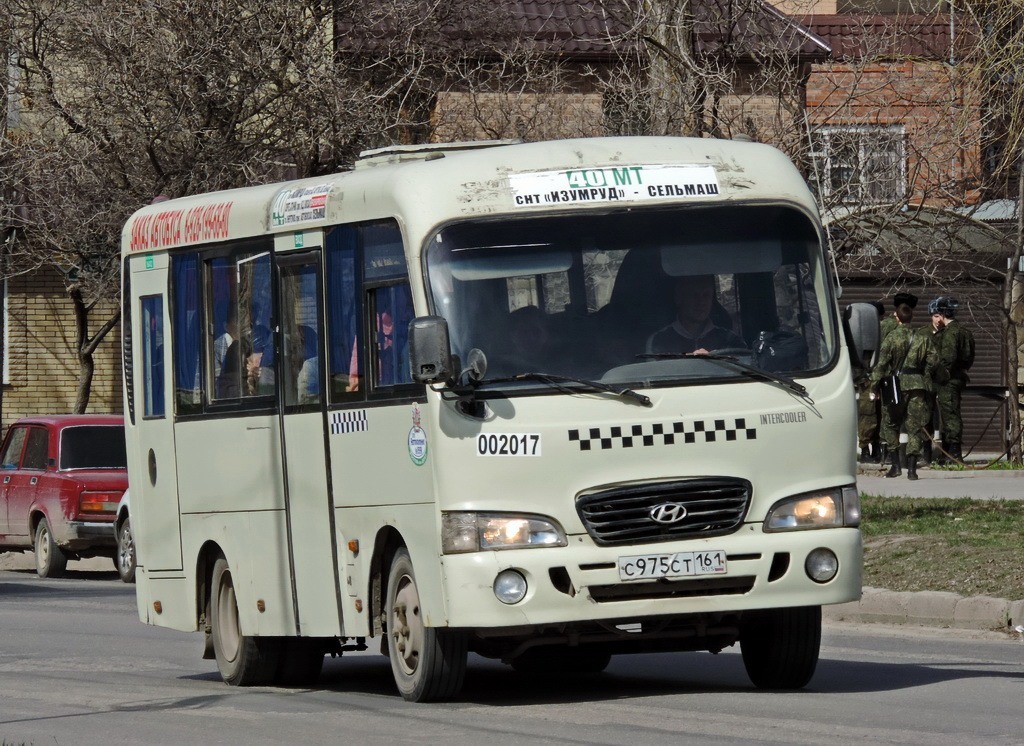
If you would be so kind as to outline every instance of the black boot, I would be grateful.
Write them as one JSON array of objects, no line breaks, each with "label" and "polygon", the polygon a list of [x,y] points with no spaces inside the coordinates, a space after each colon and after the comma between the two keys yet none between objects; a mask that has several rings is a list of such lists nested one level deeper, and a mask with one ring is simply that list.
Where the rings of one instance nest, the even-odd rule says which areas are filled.
[{"label": "black boot", "polygon": [[902,472],[900,466],[900,460],[899,451],[897,450],[891,452],[890,456],[891,462],[890,468],[884,476],[887,478],[892,478],[900,476]]},{"label": "black boot", "polygon": [[869,463],[871,459],[869,447],[865,445],[861,448],[859,461],[862,463]]},{"label": "black boot", "polygon": [[878,463],[884,465],[889,459],[889,453],[888,446],[884,443],[879,444],[878,459]]},{"label": "black boot", "polygon": [[917,467],[918,456],[914,455],[909,455],[907,458],[907,476],[908,480],[918,480]]},{"label": "black boot", "polygon": [[962,463],[963,459],[960,443],[950,443],[947,449],[952,459],[954,459],[956,464]]}]

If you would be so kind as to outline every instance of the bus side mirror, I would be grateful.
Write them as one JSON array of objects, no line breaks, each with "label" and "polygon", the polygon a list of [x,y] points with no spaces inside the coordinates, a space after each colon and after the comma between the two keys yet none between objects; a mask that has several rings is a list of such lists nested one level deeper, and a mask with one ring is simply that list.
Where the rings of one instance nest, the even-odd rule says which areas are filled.
[{"label": "bus side mirror", "polygon": [[409,323],[409,346],[410,366],[413,379],[418,383],[429,384],[450,382],[453,378],[452,360],[447,321],[441,316],[424,316],[415,318]]},{"label": "bus side mirror", "polygon": [[880,344],[880,325],[877,308],[873,305],[868,303],[852,303],[846,309],[843,316],[844,331],[851,354],[853,365],[866,369],[872,367],[877,361]]}]

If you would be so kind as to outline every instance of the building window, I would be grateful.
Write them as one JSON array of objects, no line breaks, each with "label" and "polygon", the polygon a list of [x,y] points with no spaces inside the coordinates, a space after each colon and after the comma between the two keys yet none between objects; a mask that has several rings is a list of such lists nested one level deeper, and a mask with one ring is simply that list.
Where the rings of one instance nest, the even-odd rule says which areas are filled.
[{"label": "building window", "polygon": [[903,201],[906,191],[906,135],[903,127],[856,126],[852,127],[822,127],[812,133],[812,155],[814,162],[812,185],[827,205],[844,204],[877,204]]}]

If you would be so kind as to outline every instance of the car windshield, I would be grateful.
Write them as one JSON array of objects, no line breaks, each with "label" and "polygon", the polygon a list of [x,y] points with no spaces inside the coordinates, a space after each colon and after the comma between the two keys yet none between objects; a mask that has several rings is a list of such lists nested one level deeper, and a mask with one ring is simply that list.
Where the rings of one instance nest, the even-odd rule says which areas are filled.
[{"label": "car windshield", "polygon": [[538,372],[631,386],[653,386],[751,376],[750,366],[784,376],[807,375],[827,367],[836,353],[835,326],[819,237],[810,218],[791,207],[746,205],[568,214],[461,222],[444,227],[428,242],[426,258],[434,312],[447,319],[453,353],[465,362],[474,348],[486,358],[483,391],[489,379],[504,388],[545,386],[544,382],[526,377],[512,382],[497,379]]},{"label": "car windshield", "polygon": [[85,425],[65,428],[61,432],[60,457],[59,470],[83,469],[126,469],[126,454],[124,428],[119,425]]}]

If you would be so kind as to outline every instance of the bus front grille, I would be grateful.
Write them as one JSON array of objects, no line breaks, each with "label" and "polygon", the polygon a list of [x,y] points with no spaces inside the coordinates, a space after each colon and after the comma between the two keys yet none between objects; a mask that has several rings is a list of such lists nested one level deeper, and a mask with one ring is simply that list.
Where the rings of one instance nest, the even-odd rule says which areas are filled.
[{"label": "bus front grille", "polygon": [[723,535],[735,531],[742,522],[750,503],[751,487],[748,481],[723,478],[698,478],[666,482],[645,483],[581,493],[576,500],[577,510],[586,529],[596,544],[605,546],[648,543]]}]

